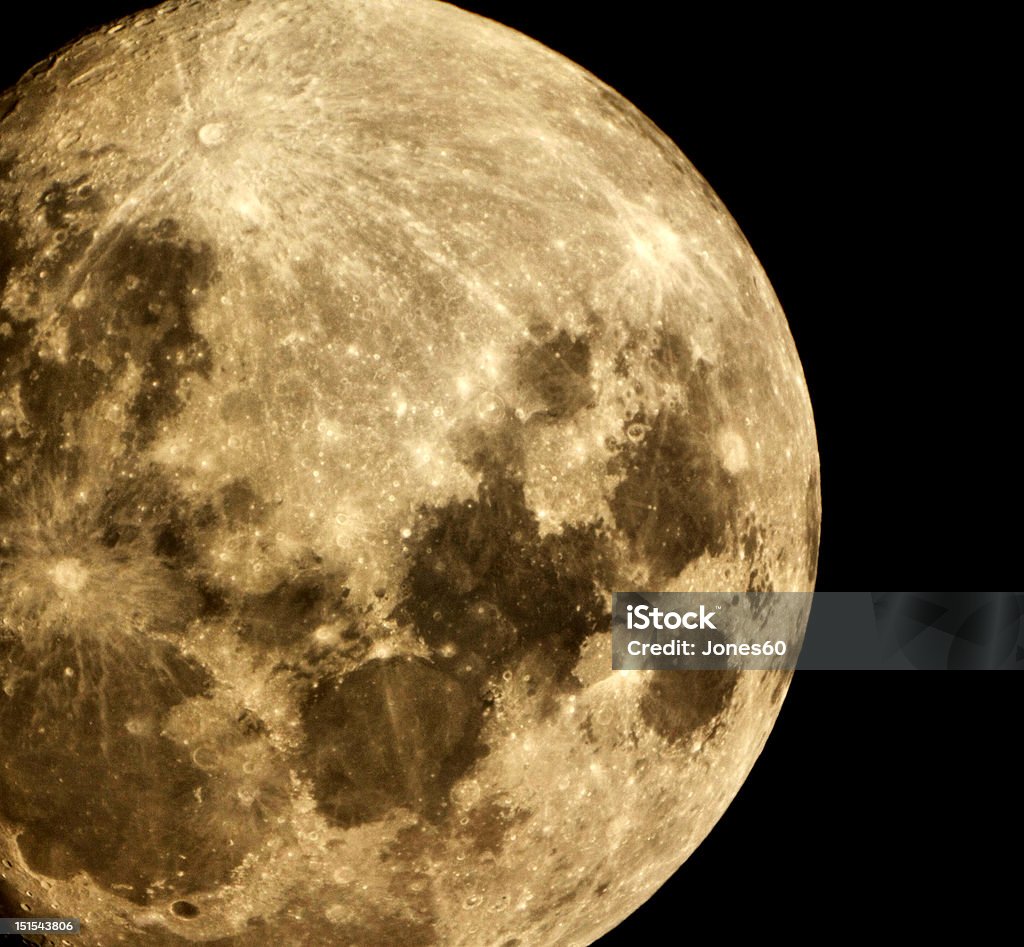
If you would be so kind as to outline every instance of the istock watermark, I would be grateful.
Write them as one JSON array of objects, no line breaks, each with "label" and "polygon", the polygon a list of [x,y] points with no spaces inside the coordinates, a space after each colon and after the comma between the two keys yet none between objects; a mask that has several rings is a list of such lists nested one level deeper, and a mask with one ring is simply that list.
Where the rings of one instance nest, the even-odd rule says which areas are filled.
[{"label": "istock watermark", "polygon": [[620,592],[613,595],[612,622],[612,667],[616,670],[746,669],[750,670],[991,669],[1024,669],[1024,592],[711,592]]}]

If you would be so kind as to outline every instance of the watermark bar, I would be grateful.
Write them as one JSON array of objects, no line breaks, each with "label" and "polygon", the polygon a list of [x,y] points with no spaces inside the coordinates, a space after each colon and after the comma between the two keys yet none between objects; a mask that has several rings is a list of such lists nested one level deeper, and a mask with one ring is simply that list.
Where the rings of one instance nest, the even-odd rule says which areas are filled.
[{"label": "watermark bar", "polygon": [[620,592],[613,595],[612,624],[612,665],[615,670],[745,669],[749,670],[1024,669],[1024,592],[717,592]]},{"label": "watermark bar", "polygon": [[73,918],[0,918],[0,936],[13,935],[20,935],[24,936],[42,934],[58,935],[75,934],[80,934],[80,920]]}]

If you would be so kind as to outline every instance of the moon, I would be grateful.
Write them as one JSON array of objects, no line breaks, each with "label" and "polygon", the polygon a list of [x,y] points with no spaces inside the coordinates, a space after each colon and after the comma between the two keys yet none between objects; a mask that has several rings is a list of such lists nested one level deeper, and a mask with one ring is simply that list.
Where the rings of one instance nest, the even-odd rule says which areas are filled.
[{"label": "moon", "polygon": [[610,598],[614,589],[808,591],[814,587],[820,514],[817,448],[808,391],[784,314],[746,239],[707,183],[665,135],[609,87],[554,52],[498,24],[433,0],[170,2],[81,39],[34,69],[0,101],[0,914],[82,918],[82,945],[301,944],[499,947],[590,944],[636,909],[681,865],[725,811],[763,747],[790,682],[785,672],[611,671]]}]

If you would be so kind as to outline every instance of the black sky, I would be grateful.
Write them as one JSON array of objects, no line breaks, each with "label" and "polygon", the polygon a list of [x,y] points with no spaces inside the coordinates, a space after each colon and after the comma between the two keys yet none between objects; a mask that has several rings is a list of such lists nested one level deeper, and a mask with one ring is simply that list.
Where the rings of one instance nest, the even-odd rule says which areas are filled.
[{"label": "black sky", "polygon": [[[819,588],[1011,588],[1020,576],[1018,301],[1011,235],[1020,229],[1000,173],[1013,112],[1002,105],[1009,79],[1008,25],[977,9],[947,21],[934,11],[920,17],[863,5],[785,13],[722,4],[719,12],[648,0],[613,7],[587,2],[505,2],[462,4],[521,30],[574,59],[625,95],[676,141],[724,201],[755,249],[787,313],[810,387],[822,457],[823,523]],[[1020,790],[1013,776],[1022,693],[1010,674],[799,673],[763,756],[731,808],[697,853],[649,903],[600,944],[672,944],[705,931],[725,936],[867,932],[892,915],[915,927],[969,920],[981,940],[986,923],[1010,910],[1011,883],[994,865],[1020,851]],[[135,3],[82,3],[22,9],[19,27],[0,31],[0,85],[6,85],[53,48],[136,7]]]}]

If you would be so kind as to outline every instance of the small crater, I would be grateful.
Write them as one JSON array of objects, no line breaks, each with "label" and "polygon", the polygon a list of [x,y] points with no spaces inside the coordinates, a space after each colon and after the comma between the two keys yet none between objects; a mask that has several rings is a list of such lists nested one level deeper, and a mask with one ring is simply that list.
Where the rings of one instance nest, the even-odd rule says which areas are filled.
[{"label": "small crater", "polygon": [[745,439],[737,431],[725,430],[719,434],[717,446],[722,465],[729,474],[734,475],[741,473],[749,467],[749,453]]},{"label": "small crater", "polygon": [[207,147],[214,147],[223,143],[226,137],[227,129],[223,123],[208,123],[200,128],[198,132],[198,138],[201,144]]},{"label": "small crater", "polygon": [[50,576],[59,593],[75,593],[81,591],[85,586],[89,577],[87,569],[75,558],[68,557],[58,560],[49,572]]},{"label": "small crater", "polygon": [[186,919],[194,919],[200,915],[200,909],[194,904],[185,900],[177,900],[171,904],[171,912],[178,917]]},{"label": "small crater", "polygon": [[72,225],[78,216],[84,213],[94,213],[102,209],[102,202],[94,190],[85,186],[86,178],[83,176],[69,183],[56,181],[43,193],[38,206],[42,210],[47,224],[54,230],[65,229]]}]

